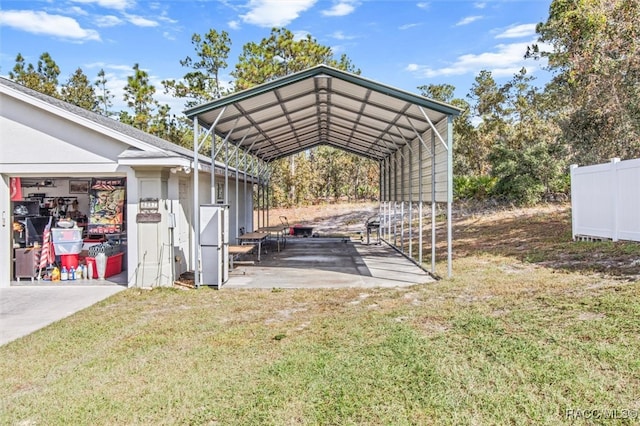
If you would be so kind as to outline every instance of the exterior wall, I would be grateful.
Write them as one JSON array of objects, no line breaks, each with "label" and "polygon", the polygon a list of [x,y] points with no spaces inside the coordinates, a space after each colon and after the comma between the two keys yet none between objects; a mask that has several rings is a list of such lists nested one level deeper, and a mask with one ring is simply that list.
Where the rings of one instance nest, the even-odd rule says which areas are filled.
[{"label": "exterior wall", "polygon": [[[134,285],[138,287],[159,286],[167,286],[173,284],[172,255],[172,237],[173,229],[169,227],[169,214],[173,205],[177,200],[177,192],[174,187],[169,192],[169,186],[177,186],[177,178],[169,179],[169,170],[151,169],[136,170],[138,200],[132,200],[133,204],[141,199],[148,198],[158,199],[158,212],[162,215],[159,223],[138,223],[135,219],[127,228],[135,228],[138,234],[137,261],[135,270]],[[172,198],[168,197],[171,192]]]},{"label": "exterior wall", "polygon": [[[393,154],[389,159],[381,162],[381,201],[392,201],[433,202],[447,202],[450,189],[448,185],[448,154],[447,149],[434,132],[430,129],[421,135],[422,142],[417,137],[410,141],[407,146]],[[434,125],[438,132],[451,149],[453,141],[448,140],[448,121],[444,119]]]},{"label": "exterior wall", "polygon": [[2,156],[0,160],[0,172],[39,176],[60,172],[60,176],[68,176],[71,171],[78,174],[87,173],[92,176],[119,171],[117,157],[130,146],[69,120],[65,120],[44,110],[33,107],[8,96],[2,96],[0,104],[0,132],[2,147]]}]

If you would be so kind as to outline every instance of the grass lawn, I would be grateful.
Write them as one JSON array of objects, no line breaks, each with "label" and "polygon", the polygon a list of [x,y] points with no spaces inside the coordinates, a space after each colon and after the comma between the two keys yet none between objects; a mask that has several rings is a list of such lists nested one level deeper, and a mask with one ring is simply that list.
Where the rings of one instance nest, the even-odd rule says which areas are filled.
[{"label": "grass lawn", "polygon": [[292,290],[224,290],[130,289],[37,332],[0,347],[0,424],[32,425],[173,424],[267,425],[306,424],[364,425],[465,424],[636,424],[640,411],[640,243],[571,243],[570,215],[565,205],[535,210],[517,209],[455,218],[454,277],[428,285],[399,289]]}]

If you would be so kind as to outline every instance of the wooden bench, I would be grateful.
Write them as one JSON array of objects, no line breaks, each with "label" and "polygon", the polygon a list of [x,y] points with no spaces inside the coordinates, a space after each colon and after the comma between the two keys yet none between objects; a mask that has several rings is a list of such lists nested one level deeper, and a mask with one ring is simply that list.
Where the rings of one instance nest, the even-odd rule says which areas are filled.
[{"label": "wooden bench", "polygon": [[229,260],[230,264],[229,266],[232,270],[234,266],[234,260],[238,257],[242,255],[248,254],[252,252],[256,246],[254,245],[229,245],[228,248]]}]

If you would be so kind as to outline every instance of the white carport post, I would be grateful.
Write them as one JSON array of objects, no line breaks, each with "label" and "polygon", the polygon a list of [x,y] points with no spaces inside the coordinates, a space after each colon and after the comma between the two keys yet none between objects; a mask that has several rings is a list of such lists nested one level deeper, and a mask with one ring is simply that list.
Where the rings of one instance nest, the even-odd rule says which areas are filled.
[{"label": "white carport post", "polygon": [[[431,234],[432,238],[431,249],[431,272],[435,274],[436,254],[436,184],[435,182],[436,178],[435,167],[436,169],[435,140],[435,133],[438,131],[432,126],[431,133],[432,137],[430,150],[431,156],[431,220],[432,230]],[[427,145],[407,116],[407,120],[414,131],[420,143],[420,147],[424,146],[427,149]],[[422,168],[420,168],[420,192],[421,202],[420,207],[422,210]],[[421,231],[420,236],[420,255],[422,255],[422,223],[421,221],[420,226]],[[421,107],[420,109],[431,125],[431,122]],[[422,154],[420,151],[420,164],[422,161]],[[422,211],[420,211],[420,218],[422,222]]]},{"label": "white carport post", "polygon": [[193,133],[194,133],[193,152],[194,162],[193,185],[193,223],[194,235],[191,262],[194,273],[194,286],[198,289],[200,280],[199,273],[199,257],[200,235],[199,200],[198,192],[199,190],[199,158],[198,154],[199,148],[199,123],[198,116],[195,116],[193,120],[194,124]]},{"label": "white carport post", "polygon": [[418,207],[419,223],[418,225],[419,229],[419,248],[418,261],[421,267],[422,266],[423,258],[423,174],[422,163],[423,145],[423,141],[419,137],[420,143],[418,146],[418,174],[419,184],[418,188],[419,194],[419,203]]},{"label": "white carport post", "polygon": [[[419,262],[422,266],[423,254],[423,206],[423,187],[422,152],[423,145],[426,149],[427,148],[426,144],[421,136],[409,118],[405,118],[413,130],[420,143],[418,144],[419,152],[419,221],[419,226],[420,230],[419,239]],[[434,257],[432,253],[432,273],[435,272],[433,265]],[[431,148],[432,158],[435,157]],[[434,195],[432,192],[432,200],[434,199]]]},{"label": "white carport post", "polygon": [[[453,142],[453,117],[450,115],[447,116],[447,135],[448,145],[444,140],[422,107],[419,107],[420,110],[432,129],[432,137],[433,157],[435,158],[435,140],[433,134],[438,137],[445,148],[447,152],[447,251],[448,277],[452,277],[452,220],[451,215],[453,195],[453,187],[452,183],[453,179],[453,162],[452,158]],[[435,255],[434,253],[432,263],[435,270]],[[435,159],[432,173],[435,176]],[[435,202],[435,187],[432,192]],[[435,235],[435,225],[432,233]],[[432,183],[435,185],[435,177]],[[434,207],[432,212],[435,213]],[[433,249],[435,253],[435,246]]]},{"label": "white carport post", "polygon": [[435,136],[432,129],[431,152],[432,152],[431,159],[431,197],[432,203],[431,208],[432,240],[431,269],[432,273],[435,273],[436,265],[436,196],[436,172],[435,170],[436,166],[435,143]]},{"label": "white carport post", "polygon": [[[245,159],[248,152],[245,151],[242,159],[239,159],[239,155],[240,146],[242,145],[248,134],[248,130],[236,147],[235,156],[235,196],[236,204],[235,208],[236,218],[236,224],[238,235],[240,231],[239,223],[239,209],[240,205],[239,200],[239,181],[240,163],[244,161],[244,186],[243,193],[246,201],[246,180],[247,176],[246,169],[246,163]],[[243,223],[246,223],[246,215],[245,215]],[[245,206],[245,212],[246,210],[246,204]]]},{"label": "white carport post", "polygon": [[[407,141],[402,134],[398,126],[396,124],[396,128],[404,141],[408,151],[407,157],[408,157],[409,168],[408,185],[408,200],[409,204],[408,219],[408,256],[413,259],[413,249],[412,251],[413,244],[412,240],[413,234],[412,232],[413,228],[413,169],[413,156],[414,152],[410,141]],[[405,169],[403,165],[403,174]],[[403,197],[405,195],[403,189]],[[403,159],[405,158],[403,155]],[[404,183],[404,176],[403,181]]]},{"label": "white carport post", "polygon": [[410,258],[413,258],[413,240],[412,242],[413,234],[413,172],[413,150],[410,144],[407,144],[409,151],[409,180],[408,178],[409,184],[409,233],[408,237],[409,241],[408,250],[408,254]]},{"label": "white carport post", "polygon": [[448,182],[448,196],[447,230],[448,250],[447,254],[448,270],[448,277],[452,278],[452,212],[453,190],[453,118],[449,114],[447,125],[447,137],[449,142],[449,146],[447,158],[447,166],[448,174],[447,178]]},{"label": "white carport post", "polygon": [[[397,170],[398,166],[398,162],[400,162],[400,194],[401,204],[400,213],[401,217],[400,230],[400,250],[404,255],[404,234],[405,212],[404,208],[405,196],[405,181],[404,177],[405,169],[405,162],[406,158],[403,151],[395,141],[393,137],[390,135],[391,140],[396,148],[395,153],[400,155],[400,159],[396,159],[395,163],[396,179],[398,179],[398,174]],[[396,202],[394,205],[394,245],[397,249],[397,230],[395,224],[397,220],[395,208],[396,208],[398,198],[396,193]],[[408,151],[411,152],[410,146]]]},{"label": "white carport post", "polygon": [[[228,132],[219,149],[213,154],[213,149],[214,147],[212,143],[212,163],[213,163],[221,150],[225,147],[225,184],[224,199],[223,203],[228,205],[228,140],[235,129],[240,119],[238,118],[229,132]],[[211,178],[211,203],[216,205],[217,201],[217,197],[215,185],[215,173],[212,173]]]}]

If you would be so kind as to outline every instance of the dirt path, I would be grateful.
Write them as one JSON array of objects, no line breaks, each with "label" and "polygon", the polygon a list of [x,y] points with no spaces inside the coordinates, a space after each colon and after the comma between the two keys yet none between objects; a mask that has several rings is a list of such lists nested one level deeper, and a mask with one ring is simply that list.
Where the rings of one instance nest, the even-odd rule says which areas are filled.
[{"label": "dirt path", "polygon": [[354,234],[365,230],[365,224],[368,218],[378,214],[378,202],[369,202],[367,203],[350,203],[330,204],[314,206],[309,206],[287,209],[278,208],[269,210],[269,223],[272,225],[281,223],[280,217],[286,218],[290,225],[299,224],[303,224],[314,227],[313,232],[322,236],[343,235]]}]

